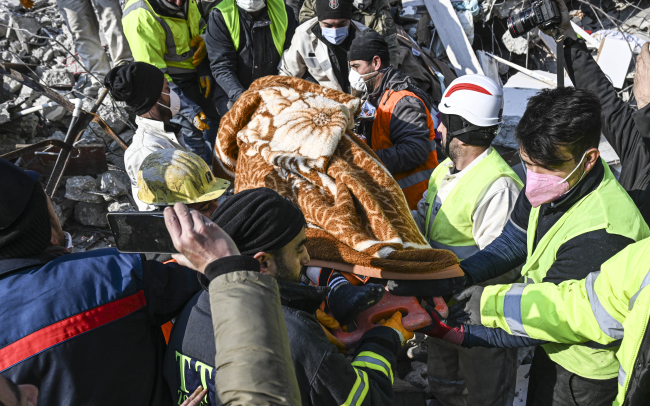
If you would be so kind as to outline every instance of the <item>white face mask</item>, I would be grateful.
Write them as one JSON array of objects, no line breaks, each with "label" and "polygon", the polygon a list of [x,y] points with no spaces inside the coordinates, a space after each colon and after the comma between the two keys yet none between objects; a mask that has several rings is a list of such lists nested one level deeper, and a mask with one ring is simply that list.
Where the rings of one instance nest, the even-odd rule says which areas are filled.
[{"label": "white face mask", "polygon": [[329,42],[336,45],[340,44],[347,38],[348,34],[348,26],[344,27],[334,28],[329,28],[321,27],[323,37]]},{"label": "white face mask", "polygon": [[172,90],[171,91],[171,88],[169,93],[161,93],[170,97],[170,105],[169,107],[162,104],[158,102],[156,103],[170,110],[172,114],[172,117],[179,113],[180,107],[180,99],[178,95]]},{"label": "white face mask", "polygon": [[[379,73],[379,71],[372,72],[362,75],[353,69],[350,69],[348,80],[353,91],[353,96],[361,97],[363,99],[367,96],[369,92],[368,88],[367,83],[375,78]],[[368,79],[364,79],[364,77],[373,74],[375,75]]]},{"label": "white face mask", "polygon": [[239,7],[248,12],[255,12],[260,10],[266,6],[266,1],[264,0],[236,0],[236,3]]}]

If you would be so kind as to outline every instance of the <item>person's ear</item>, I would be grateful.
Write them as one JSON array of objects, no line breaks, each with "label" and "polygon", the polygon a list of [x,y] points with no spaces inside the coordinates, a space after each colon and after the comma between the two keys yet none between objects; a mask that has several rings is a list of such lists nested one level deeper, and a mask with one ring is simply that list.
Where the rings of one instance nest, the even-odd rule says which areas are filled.
[{"label": "person's ear", "polygon": [[600,157],[600,154],[598,149],[596,148],[592,148],[586,153],[584,165],[584,170],[588,172],[589,171],[594,167],[597,161]]},{"label": "person's ear", "polygon": [[381,68],[382,62],[380,57],[376,55],[374,55],[372,63],[374,72],[375,71],[379,71]]},{"label": "person's ear", "polygon": [[265,274],[270,274],[271,272],[271,265],[272,257],[270,254],[263,252],[258,252],[258,253],[254,255],[254,258],[258,260],[260,263],[260,273]]}]

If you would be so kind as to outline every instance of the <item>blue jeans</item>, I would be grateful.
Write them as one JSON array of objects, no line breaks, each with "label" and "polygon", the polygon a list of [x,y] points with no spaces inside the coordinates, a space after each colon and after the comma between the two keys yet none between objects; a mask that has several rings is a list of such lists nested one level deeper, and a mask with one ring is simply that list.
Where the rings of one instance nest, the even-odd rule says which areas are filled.
[{"label": "blue jeans", "polygon": [[[220,117],[210,97],[206,98],[202,92],[199,83],[199,74],[195,72],[193,73],[170,75],[174,83],[170,83],[170,88],[179,95],[181,102],[181,107],[179,113],[172,118],[171,122],[180,125],[182,128],[181,132],[185,143],[188,149],[192,152],[200,156],[211,166],[214,147],[220,121]],[[201,112],[202,110],[207,117],[207,123],[210,128],[204,131],[197,129],[193,124],[194,117]]]}]

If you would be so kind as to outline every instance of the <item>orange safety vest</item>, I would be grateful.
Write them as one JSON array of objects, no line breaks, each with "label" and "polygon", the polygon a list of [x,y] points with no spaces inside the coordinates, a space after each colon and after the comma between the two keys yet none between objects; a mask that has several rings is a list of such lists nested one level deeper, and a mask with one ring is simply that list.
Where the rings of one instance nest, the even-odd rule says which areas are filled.
[{"label": "orange safety vest", "polygon": [[[435,129],[432,118],[427,110],[427,125],[430,131],[429,139],[430,145],[430,152],[426,162],[413,169],[393,174],[404,194],[410,209],[413,210],[417,209],[417,204],[422,198],[424,193],[427,189],[429,180],[431,174],[438,164],[435,141]],[[424,106],[426,106],[422,99],[412,92],[407,90],[393,91],[389,89],[384,93],[376,110],[372,130],[371,148],[375,151],[388,148],[394,145],[391,141],[390,136],[390,121],[395,107],[397,103],[402,97],[411,96],[416,98],[421,101]]]}]

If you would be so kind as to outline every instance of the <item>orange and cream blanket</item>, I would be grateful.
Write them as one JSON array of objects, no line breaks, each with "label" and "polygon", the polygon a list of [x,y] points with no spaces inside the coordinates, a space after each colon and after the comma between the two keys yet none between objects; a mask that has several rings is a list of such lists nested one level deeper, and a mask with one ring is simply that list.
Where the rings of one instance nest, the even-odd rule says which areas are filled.
[{"label": "orange and cream blanket", "polygon": [[354,117],[360,109],[360,99],[296,78],[280,76],[269,76],[255,81],[222,119],[216,144],[215,175],[234,180],[235,192],[260,187],[269,187],[300,206],[307,220],[308,250],[312,259],[356,265],[357,270],[366,267],[377,268],[385,272],[375,275],[400,279],[399,275],[418,274],[421,279],[436,279],[462,275],[456,257],[449,251],[431,249],[415,224],[401,189],[371,149],[351,131]]}]

